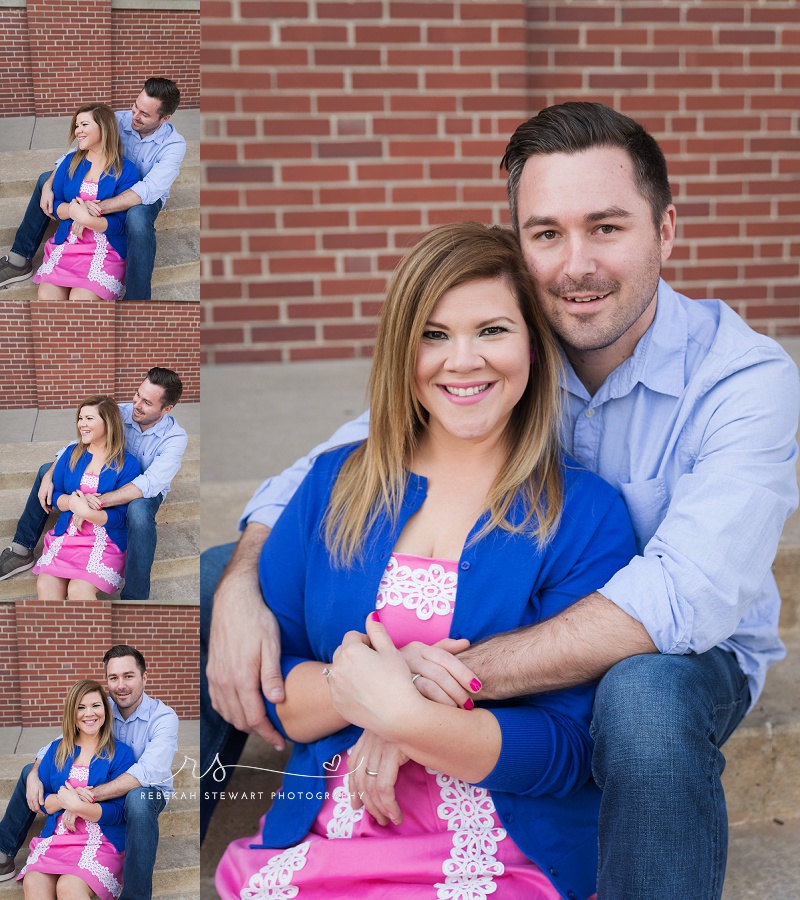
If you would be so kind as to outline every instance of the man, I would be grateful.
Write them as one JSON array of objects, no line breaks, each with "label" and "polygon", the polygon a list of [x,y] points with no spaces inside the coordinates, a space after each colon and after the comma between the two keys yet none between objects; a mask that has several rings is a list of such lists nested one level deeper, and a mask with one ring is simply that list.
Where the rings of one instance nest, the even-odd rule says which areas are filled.
[{"label": "man", "polygon": [[[124,156],[135,164],[141,180],[118,196],[104,200],[101,207],[96,203],[86,203],[91,215],[127,211],[126,230],[128,241],[125,297],[132,300],[151,300],[151,283],[156,251],[155,219],[169,197],[170,187],[178,175],[186,150],[186,142],[169,121],[179,104],[181,94],[173,80],[149,77],[130,110],[116,112]],[[30,278],[33,274],[32,260],[38,250],[53,212],[53,177],[62,157],[56,163],[53,171],[40,176],[8,256],[0,258],[0,287]]]},{"label": "man", "polygon": [[[109,649],[103,658],[112,714],[114,737],[132,748],[136,763],[126,772],[107,784],[90,787],[95,803],[125,795],[125,817],[127,831],[121,900],[148,900],[152,895],[152,881],[159,835],[158,816],[167,804],[172,788],[172,764],[178,745],[178,717],[172,709],[144,692],[147,679],[145,658],[131,645],[120,644]],[[39,751],[35,763],[25,766],[0,824],[0,882],[15,877],[14,859],[44,800],[42,783],[37,774],[39,762],[47,751],[46,746]]]},{"label": "man", "polygon": [[[170,414],[184,389],[178,375],[170,369],[152,367],[137,390],[131,403],[120,404],[125,430],[125,451],[136,456],[142,474],[129,484],[110,493],[87,495],[88,502],[94,509],[127,504],[128,543],[124,586],[120,597],[125,600],[147,600],[150,594],[150,575],[157,542],[156,515],[170,488],[171,482],[179,470],[188,441],[187,433]],[[34,483],[11,545],[0,554],[0,580],[31,568],[35,563],[33,551],[39,541],[52,508],[54,462],[42,465]]]},{"label": "man", "polygon": [[[471,647],[460,656],[483,684],[477,697],[498,698],[541,692],[601,679],[594,707],[594,776],[603,791],[600,821],[599,900],[653,896],[720,897],[727,853],[727,818],[720,776],[725,763],[719,749],[760,693],[768,666],[785,654],[777,633],[779,597],[770,569],[784,521],[797,505],[795,436],[800,394],[796,367],[776,344],[752,331],[720,301],[691,301],[659,279],[673,246],[676,219],[664,158],[656,142],[637,123],[597,103],[568,103],[547,109],[517,129],[505,153],[511,215],[540,303],[564,350],[565,449],[620,489],[631,514],[640,553],[605,585],[554,619]],[[274,701],[282,697],[275,628],[257,592],[257,551],[305,467],[301,462],[292,471],[265,483],[246,509],[247,525],[215,594],[208,671],[210,700],[237,731],[231,733],[204,701],[206,758],[218,752],[224,765],[246,730],[280,745],[264,719],[261,691]],[[206,578],[214,580],[231,547],[209,551]],[[341,443],[366,435],[364,417],[333,436]],[[424,694],[441,675],[432,664],[414,682]],[[394,804],[390,763],[379,772],[387,804]]]}]

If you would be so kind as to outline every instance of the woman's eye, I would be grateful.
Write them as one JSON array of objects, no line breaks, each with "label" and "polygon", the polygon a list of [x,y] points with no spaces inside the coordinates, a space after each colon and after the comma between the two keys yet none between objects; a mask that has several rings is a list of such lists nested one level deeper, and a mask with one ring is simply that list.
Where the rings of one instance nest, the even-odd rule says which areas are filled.
[{"label": "woman's eye", "polygon": [[491,336],[500,334],[505,333],[507,329],[501,326],[490,326],[482,330],[483,334]]},{"label": "woman's eye", "polygon": [[423,332],[423,338],[427,340],[442,340],[446,338],[445,333],[441,331],[429,330]]}]

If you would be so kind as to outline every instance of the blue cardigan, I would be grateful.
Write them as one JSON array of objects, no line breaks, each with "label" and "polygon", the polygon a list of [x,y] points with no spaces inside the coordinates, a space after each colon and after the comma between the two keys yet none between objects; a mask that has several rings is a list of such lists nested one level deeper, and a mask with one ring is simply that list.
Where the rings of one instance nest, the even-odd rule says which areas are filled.
[{"label": "blue cardigan", "polygon": [[[112,781],[118,776],[125,773],[135,762],[133,752],[129,746],[116,740],[113,760],[93,757],[89,766],[89,785],[96,786]],[[124,815],[125,795],[100,803],[102,814],[98,822],[104,834],[121,853],[125,848],[125,830]],[[66,783],[73,762],[80,752],[80,746],[76,747],[71,759],[68,759],[63,769],[57,768],[55,760],[55,753],[62,741],[58,740],[51,743],[39,766],[39,776],[43,784],[45,795],[54,794]],[[62,812],[49,813],[41,806],[47,817],[41,837],[48,837],[54,833],[58,817]]]},{"label": "blue cardigan", "polygon": [[[75,150],[67,155],[57,168],[53,182],[54,202],[53,211],[56,216],[59,203],[68,203],[79,195],[82,181],[91,167],[90,161],[86,157],[79,163],[72,178],[68,174],[68,170],[75,153]],[[123,158],[122,171],[115,176],[104,174],[99,178],[97,200],[101,202],[130,188],[140,180],[135,165],[129,160]],[[111,245],[124,260],[127,255],[127,238],[125,228],[126,211],[111,213],[104,213],[103,217],[107,219],[107,228],[104,234]],[[61,220],[54,236],[54,242],[59,245],[67,239],[73,219]]]},{"label": "blue cardigan", "polygon": [[[69,445],[57,460],[53,475],[53,506],[57,504],[59,497],[70,494],[79,489],[81,478],[93,457],[87,450],[80,458],[75,468],[70,468],[69,463],[74,445]],[[98,493],[106,493],[129,483],[141,474],[137,460],[132,454],[126,454],[121,469],[117,470],[104,466],[99,477]],[[104,508],[108,518],[105,528],[108,536],[121,551],[125,551],[127,546],[127,536],[126,519],[127,504]],[[53,532],[58,536],[65,533],[74,514],[68,510],[61,511]]]},{"label": "blue cardigan", "polygon": [[[595,688],[594,684],[514,700],[481,703],[496,715],[503,735],[501,753],[495,768],[480,785],[490,790],[500,819],[522,851],[537,863],[564,896],[585,898],[594,892],[597,867],[597,827],[600,793],[591,778],[592,743],[589,730]],[[622,498],[605,482],[570,459],[564,466],[565,501],[560,528],[543,550],[528,536],[496,530],[464,548],[458,566],[457,596],[449,637],[479,639],[546,619],[598,588],[636,554],[633,531]],[[329,662],[347,630],[363,631],[365,618],[374,608],[381,578],[400,531],[425,500],[427,480],[410,473],[400,516],[394,525],[384,515],[366,537],[364,560],[349,569],[332,568],[320,528],[337,472],[356,444],[320,456],[277,522],[262,550],[259,567],[263,596],[281,625],[283,675],[306,659]],[[352,746],[362,730],[353,725],[311,744],[295,743],[280,793],[265,819],[262,847],[287,847],[303,839],[322,805],[325,787],[323,763]],[[285,735],[273,704],[267,703],[269,718]],[[524,508],[519,501],[511,510],[512,521],[521,522]],[[473,535],[487,518],[484,514],[473,529]]]}]

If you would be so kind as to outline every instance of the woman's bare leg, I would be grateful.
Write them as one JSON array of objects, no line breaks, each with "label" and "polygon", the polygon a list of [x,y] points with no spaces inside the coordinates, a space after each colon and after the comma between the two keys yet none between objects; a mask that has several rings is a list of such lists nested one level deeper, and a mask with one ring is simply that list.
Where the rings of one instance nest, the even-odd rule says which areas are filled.
[{"label": "woman's bare leg", "polygon": [[23,879],[23,887],[25,900],[56,900],[57,896],[57,888],[56,886],[59,876],[34,871],[26,874]]},{"label": "woman's bare leg", "polygon": [[59,900],[89,900],[96,896],[88,884],[79,877],[72,875],[62,875],[58,877],[56,898]]},{"label": "woman's bare leg", "polygon": [[70,297],[70,290],[69,288],[43,282],[38,285],[38,299],[48,301],[67,301]]},{"label": "woman's bare leg", "polygon": [[68,599],[73,603],[77,604],[96,601],[97,599],[97,588],[89,582],[78,579],[73,579],[69,581],[67,593]]},{"label": "woman's bare leg", "polygon": [[68,589],[68,583],[67,579],[59,578],[46,573],[38,574],[37,581],[37,595],[40,600],[51,601],[59,601],[63,600],[67,597]]},{"label": "woman's bare leg", "polygon": [[98,295],[86,289],[80,288],[72,288],[69,294],[69,300],[76,301],[100,301],[101,299]]}]

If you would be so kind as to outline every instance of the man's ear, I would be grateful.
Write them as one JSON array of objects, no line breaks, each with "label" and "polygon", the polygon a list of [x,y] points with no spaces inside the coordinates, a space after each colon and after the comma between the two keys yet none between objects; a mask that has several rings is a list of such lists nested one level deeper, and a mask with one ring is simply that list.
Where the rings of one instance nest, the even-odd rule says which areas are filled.
[{"label": "man's ear", "polygon": [[670,257],[675,239],[676,229],[676,209],[674,205],[670,204],[665,211],[662,221],[660,231],[661,253],[661,260],[663,264]]}]

